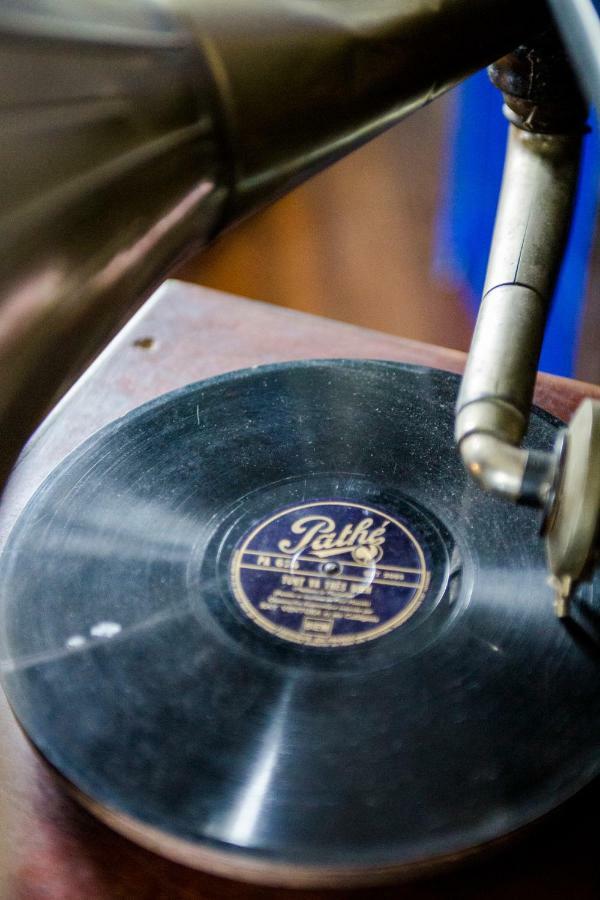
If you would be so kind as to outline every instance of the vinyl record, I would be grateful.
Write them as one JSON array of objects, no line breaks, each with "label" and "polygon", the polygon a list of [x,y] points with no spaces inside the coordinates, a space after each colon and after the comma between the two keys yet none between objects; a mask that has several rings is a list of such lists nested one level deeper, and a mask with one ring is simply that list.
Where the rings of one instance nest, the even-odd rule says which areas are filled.
[{"label": "vinyl record", "polygon": [[[95,812],[122,832],[175,859],[226,875],[283,885],[354,884],[417,871],[492,843],[545,814],[591,780],[599,770],[600,684],[595,644],[555,618],[536,513],[486,496],[466,478],[453,443],[453,415],[458,379],[446,373],[384,362],[322,361],[256,368],[187,387],[160,398],[101,430],[54,471],[27,506],[8,541],[0,566],[4,682],[11,704],[32,742]],[[533,415],[528,439],[537,447],[551,448],[558,423],[538,410]],[[597,606],[593,585],[584,597],[588,621]]]}]

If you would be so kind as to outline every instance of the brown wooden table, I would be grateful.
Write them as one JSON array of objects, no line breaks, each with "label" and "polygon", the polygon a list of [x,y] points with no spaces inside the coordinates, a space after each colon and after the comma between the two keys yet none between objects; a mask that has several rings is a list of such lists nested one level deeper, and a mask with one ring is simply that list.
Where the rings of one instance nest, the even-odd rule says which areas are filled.
[{"label": "brown wooden table", "polygon": [[[2,793],[4,812],[2,827],[12,884],[7,897],[30,900],[143,900],[292,898],[311,900],[325,896],[401,898],[408,900],[500,900],[551,898],[586,900],[600,897],[600,873],[596,821],[600,789],[593,785],[561,812],[494,857],[428,880],[367,891],[350,892],[286,891],[246,886],[186,869],[131,844],[95,820],[70,799],[30,749],[4,704],[0,709],[0,751],[6,763]],[[101,426],[147,400],[179,386],[226,371],[264,363],[304,358],[361,357],[405,361],[461,372],[465,357],[461,354],[175,282],[167,282],[127,326],[50,416],[29,444],[16,469],[0,509],[0,540],[4,539],[21,508],[51,469],[73,448]],[[540,376],[535,400],[561,418],[568,418],[584,395],[600,397],[599,388],[547,376]]]}]

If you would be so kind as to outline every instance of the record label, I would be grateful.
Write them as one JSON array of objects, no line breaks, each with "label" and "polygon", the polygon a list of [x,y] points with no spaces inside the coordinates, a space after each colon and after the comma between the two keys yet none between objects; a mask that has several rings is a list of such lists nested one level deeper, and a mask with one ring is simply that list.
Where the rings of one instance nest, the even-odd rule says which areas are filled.
[{"label": "record label", "polygon": [[348,501],[320,501],[287,507],[257,524],[244,539],[232,557],[231,578],[235,598],[245,614],[262,628],[282,639],[310,646],[327,647],[351,646],[382,636],[408,621],[421,604],[430,580],[427,551],[403,522],[381,510]]}]

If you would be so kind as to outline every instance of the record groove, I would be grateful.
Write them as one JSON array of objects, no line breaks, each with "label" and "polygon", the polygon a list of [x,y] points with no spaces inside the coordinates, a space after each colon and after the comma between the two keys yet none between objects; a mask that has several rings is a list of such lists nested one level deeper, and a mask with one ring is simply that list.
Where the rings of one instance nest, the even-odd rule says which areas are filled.
[{"label": "record groove", "polygon": [[[535,540],[536,514],[485,496],[466,479],[453,444],[453,415],[458,379],[448,373],[382,362],[323,361],[263,367],[192,385],[151,402],[97,433],[58,467],[33,497],[13,530],[0,562],[4,685],[16,714],[35,745],[100,815],[141,842],[191,864],[260,881],[302,884],[357,883],[462,855],[531,823],[590,781],[598,771],[600,696],[597,654],[554,618],[541,543]],[[550,448],[556,434],[556,420],[536,410],[529,430],[532,445]]]}]

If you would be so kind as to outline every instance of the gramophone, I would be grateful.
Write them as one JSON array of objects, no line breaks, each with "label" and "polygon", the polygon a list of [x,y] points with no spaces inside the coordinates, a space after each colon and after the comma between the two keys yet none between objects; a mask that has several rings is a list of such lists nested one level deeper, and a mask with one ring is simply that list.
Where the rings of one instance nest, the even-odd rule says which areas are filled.
[{"label": "gramophone", "polygon": [[[436,0],[227,0],[133,0],[110,3],[29,0],[25,3],[4,2],[0,10],[1,60],[5,98],[1,174],[3,189],[0,342],[3,483],[35,427],[102,348],[178,262],[228,228],[425,105],[485,65],[502,95],[510,132],[503,184],[481,308],[456,406],[455,439],[462,463],[483,492],[539,509],[557,617],[567,620],[577,591],[593,595],[600,505],[600,404],[586,399],[567,428],[555,428],[552,448],[524,447],[545,324],[569,231],[590,100],[600,101],[600,25],[589,0]],[[219,539],[215,567],[228,546],[237,567],[226,589],[235,597],[224,630],[250,654],[264,653],[273,666],[295,671],[289,684],[313,664],[320,679],[333,678],[338,666],[331,648],[353,646],[351,670],[386,668],[383,648],[394,657],[393,635],[413,620],[436,580],[437,540],[452,572],[453,546],[444,529],[416,511],[416,534],[435,534],[425,554],[405,523],[412,513],[381,513],[381,503],[400,509],[404,503],[367,485],[359,503],[339,498],[330,459],[317,478],[309,505],[287,485],[273,489],[275,514],[263,499],[245,520],[237,545],[232,537],[239,523],[229,508],[214,534],[202,532],[204,549]],[[24,554],[46,546],[37,526],[76,489],[66,474],[58,494],[48,487],[9,542],[2,592],[8,599],[9,658],[24,654],[23,624],[11,598],[36,597],[45,562],[22,584]],[[82,788],[73,765],[60,765],[28,694],[42,689],[34,681],[6,688],[15,711],[34,743],[80,791],[123,814],[116,827],[139,838],[131,822],[144,820],[139,803],[108,802],[101,777]],[[350,366],[342,373],[315,369],[263,375],[279,403],[294,380],[317,395],[349,372],[356,397],[365,373]],[[215,850],[205,822],[203,836],[173,832],[186,853],[167,845],[166,853],[226,873],[231,860],[222,848]],[[396,867],[381,849],[381,834],[347,881],[376,879],[382,872],[422,862],[423,845],[400,852]],[[248,879],[280,881],[287,854],[273,846],[242,848],[257,854],[244,871]],[[367,605],[372,582],[398,591],[402,579],[411,598],[387,618]],[[327,584],[319,612],[303,613],[302,639],[280,620],[282,614],[299,615],[303,577],[314,592]],[[361,625],[344,628],[325,610],[349,565],[362,575],[347,575],[346,613]],[[308,842],[314,853],[299,883],[321,883],[340,863]],[[204,400],[246,397],[246,379],[210,387],[195,406],[200,426]],[[88,448],[87,469],[132,435],[128,425]],[[395,390],[417,376],[376,369],[369,376]],[[257,578],[280,577],[270,601],[252,602]],[[435,842],[431,825],[426,848],[435,859],[455,853],[453,842]],[[395,566],[382,557],[384,535],[393,535],[388,542],[403,564]],[[69,660],[85,656],[83,645],[70,638]],[[280,717],[292,693],[273,699]],[[307,557],[305,572],[285,556]],[[188,851],[195,842],[203,845],[197,861]],[[384,442],[393,447],[393,436],[382,423]],[[345,524],[330,512],[343,506]],[[304,790],[318,792],[305,773]],[[452,589],[439,583],[438,600]],[[104,738],[96,733],[95,760]],[[156,837],[157,818],[147,826]]]}]

